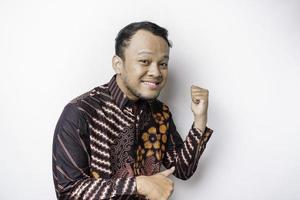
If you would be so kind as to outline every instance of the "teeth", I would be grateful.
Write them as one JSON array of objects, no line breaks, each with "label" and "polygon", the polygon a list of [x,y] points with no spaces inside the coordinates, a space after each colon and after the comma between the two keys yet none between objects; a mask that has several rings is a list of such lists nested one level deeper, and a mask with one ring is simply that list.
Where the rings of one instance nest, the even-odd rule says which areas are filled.
[{"label": "teeth", "polygon": [[144,82],[145,84],[154,86],[158,84],[151,82]]}]

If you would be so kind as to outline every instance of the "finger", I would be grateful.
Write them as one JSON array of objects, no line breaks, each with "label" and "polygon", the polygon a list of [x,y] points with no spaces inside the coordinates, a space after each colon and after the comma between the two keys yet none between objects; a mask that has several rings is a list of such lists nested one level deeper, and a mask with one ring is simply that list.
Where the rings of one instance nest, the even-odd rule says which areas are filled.
[{"label": "finger", "polygon": [[166,177],[170,175],[175,171],[175,167],[173,165],[173,167],[164,171],[160,172],[160,174],[166,176]]},{"label": "finger", "polygon": [[190,91],[195,92],[201,92],[208,93],[209,91],[210,90],[202,89],[193,89]]},{"label": "finger", "polygon": [[200,92],[196,91],[198,92],[194,92],[190,93],[193,95],[199,95],[208,96],[208,92]]},{"label": "finger", "polygon": [[197,91],[209,91],[207,89],[203,88],[191,88],[191,90],[192,92]]},{"label": "finger", "polygon": [[191,93],[200,93],[207,94],[210,92],[207,90],[192,90]]},{"label": "finger", "polygon": [[196,87],[192,86],[191,89],[194,90],[206,90],[206,89],[201,87],[195,86]]},{"label": "finger", "polygon": [[209,96],[207,94],[199,93],[195,94],[192,94],[192,97],[201,97],[206,98]]},{"label": "finger", "polygon": [[191,93],[208,93],[208,90],[191,90]]},{"label": "finger", "polygon": [[193,96],[198,95],[205,96],[209,96],[209,93],[207,92],[200,92],[196,91],[198,92],[191,92],[192,97]]},{"label": "finger", "polygon": [[192,102],[197,105],[200,103],[200,100],[193,100]]},{"label": "finger", "polygon": [[191,100],[196,104],[200,103],[200,100],[194,99]]},{"label": "finger", "polygon": [[205,89],[201,87],[196,85],[191,85],[191,89],[199,88],[200,89]]},{"label": "finger", "polygon": [[167,181],[170,185],[172,188],[174,186],[174,182],[169,178],[167,176],[167,179],[166,177]]},{"label": "finger", "polygon": [[207,97],[203,96],[192,96],[192,99],[195,100],[201,100],[206,101],[209,99]]}]

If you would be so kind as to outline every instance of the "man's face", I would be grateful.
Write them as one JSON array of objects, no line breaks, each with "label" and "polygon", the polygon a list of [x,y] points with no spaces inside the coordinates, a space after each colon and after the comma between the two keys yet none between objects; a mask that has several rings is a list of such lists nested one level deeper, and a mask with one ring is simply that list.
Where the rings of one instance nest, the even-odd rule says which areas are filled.
[{"label": "man's face", "polygon": [[117,75],[117,82],[121,89],[127,96],[129,99],[136,100],[140,98],[143,99],[153,99],[159,96],[160,92],[165,85],[167,80],[168,70],[169,47],[166,41],[161,37],[155,35],[148,31],[142,30],[138,30],[133,36],[129,42],[129,45],[125,48],[124,53],[125,60],[121,60],[120,69],[120,74]]}]

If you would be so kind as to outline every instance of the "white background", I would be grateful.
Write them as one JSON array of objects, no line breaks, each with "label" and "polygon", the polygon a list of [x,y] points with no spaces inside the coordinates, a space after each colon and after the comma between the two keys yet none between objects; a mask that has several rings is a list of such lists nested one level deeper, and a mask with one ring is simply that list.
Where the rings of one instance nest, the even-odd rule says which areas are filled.
[{"label": "white background", "polygon": [[195,84],[210,90],[209,118],[208,125],[214,132],[200,161],[198,169],[194,176],[187,181],[176,180],[174,193],[171,199],[232,200],[300,200],[300,160],[299,95],[300,78],[300,2],[295,0],[276,0],[176,1],[172,0],[156,1],[131,0],[125,1],[26,1],[0,0],[0,7],[0,135],[0,199],[55,200],[51,168],[52,140],[54,128],[63,108],[68,101],[100,84],[106,83],[114,73],[110,63],[114,52],[114,40],[118,31],[127,24],[135,21],[150,20],[168,29],[174,46],[171,50],[170,73],[168,84],[159,98],[170,105],[179,132],[184,137],[191,125],[193,118],[190,106],[190,85]]}]

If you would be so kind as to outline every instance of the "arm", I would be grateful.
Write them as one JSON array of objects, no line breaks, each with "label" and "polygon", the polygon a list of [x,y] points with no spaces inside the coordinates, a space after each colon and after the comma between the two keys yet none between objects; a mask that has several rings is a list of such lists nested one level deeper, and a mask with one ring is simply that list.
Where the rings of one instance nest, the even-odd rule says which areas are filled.
[{"label": "arm", "polygon": [[174,175],[179,178],[185,180],[189,179],[193,175],[197,168],[198,162],[206,146],[206,144],[210,138],[213,131],[206,126],[204,134],[197,128],[193,124],[184,142],[183,141],[175,126],[171,113],[169,111],[170,115],[169,122],[168,137],[166,153],[163,159],[163,163],[166,168],[171,168],[169,167],[175,166],[175,170]]},{"label": "arm", "polygon": [[93,177],[90,173],[90,154],[89,143],[88,126],[85,120],[86,120],[82,112],[73,104],[68,104],[61,115],[56,126],[53,141],[53,175],[56,192],[58,199],[85,199],[89,200],[96,199],[105,199],[136,194],[136,177],[107,179]]}]

